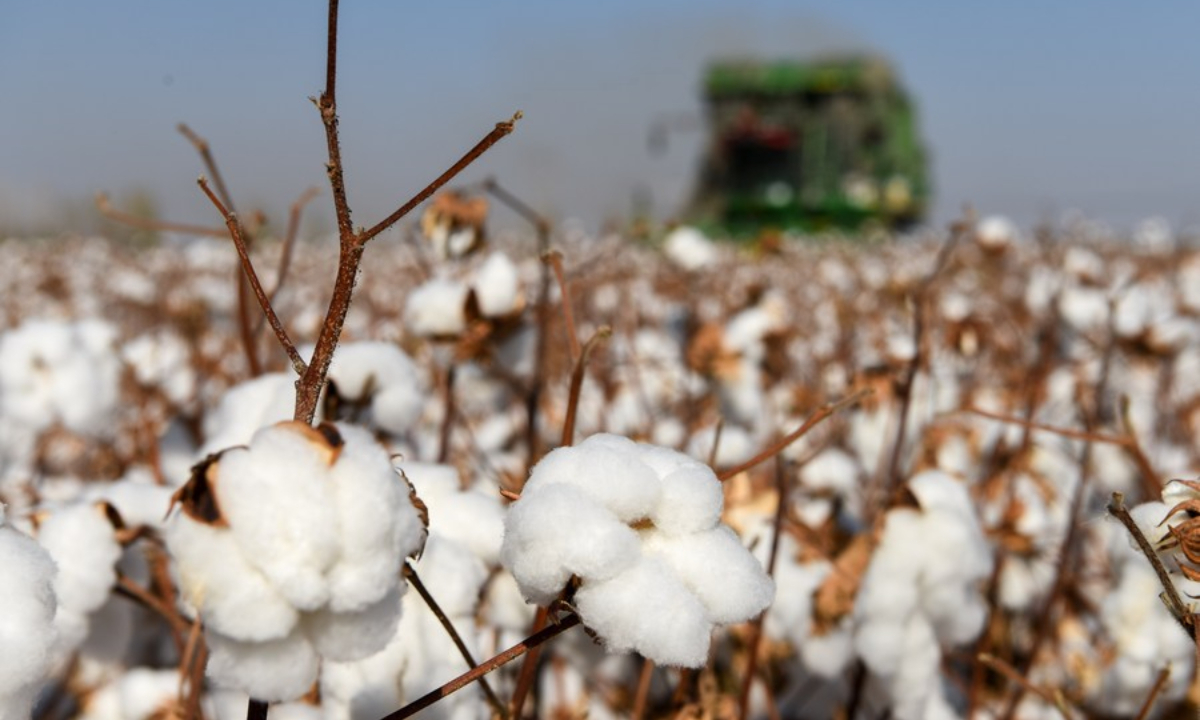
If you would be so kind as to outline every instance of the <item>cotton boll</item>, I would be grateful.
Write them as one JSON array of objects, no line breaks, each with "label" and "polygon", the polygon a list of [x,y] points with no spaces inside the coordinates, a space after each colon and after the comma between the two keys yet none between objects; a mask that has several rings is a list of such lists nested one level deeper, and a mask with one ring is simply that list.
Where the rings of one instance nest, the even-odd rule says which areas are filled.
[{"label": "cotton boll", "polygon": [[505,317],[521,310],[523,302],[517,268],[505,253],[496,252],[490,255],[476,273],[472,286],[478,302],[480,311],[485,317]]},{"label": "cotton boll", "polygon": [[634,650],[662,665],[701,667],[706,663],[712,627],[702,603],[674,575],[663,561],[650,556],[641,560],[628,570],[606,581],[585,584],[575,594],[575,603],[586,623],[602,637],[607,647],[613,651]]},{"label": "cotton boll", "polygon": [[334,487],[324,482],[325,462],[317,448],[302,435],[274,425],[256,432],[248,448],[235,448],[222,455],[216,491],[221,510],[229,522],[232,534],[245,557],[264,574],[288,601],[300,610],[315,610],[329,600],[330,588],[325,575],[339,557],[338,507]]},{"label": "cotton boll", "polygon": [[293,375],[282,373],[268,373],[233,387],[223,395],[217,407],[205,416],[204,425],[205,441],[199,453],[201,457],[238,445],[247,444],[258,429],[273,423],[290,419],[293,415],[295,399],[295,381]]},{"label": "cotton boll", "polygon": [[466,326],[465,309],[468,291],[465,285],[451,280],[435,278],[414,290],[408,296],[404,314],[405,326],[415,335],[427,337],[438,337],[455,336],[463,332]]},{"label": "cotton boll", "polygon": [[400,435],[409,431],[420,416],[427,398],[428,383],[412,359],[397,346],[383,342],[343,343],[337,348],[328,376],[336,385],[340,397],[358,402],[369,402],[369,423],[394,435]]},{"label": "cotton boll", "polygon": [[661,482],[662,492],[657,505],[650,516],[656,528],[669,535],[682,535],[710,529],[719,523],[724,502],[723,490],[719,480],[710,468],[693,461],[691,465],[684,466],[664,476]]},{"label": "cotton boll", "polygon": [[177,577],[182,597],[202,615],[208,628],[223,635],[248,641],[262,641],[282,638],[290,633],[298,621],[299,613],[255,566],[245,558],[233,537],[227,530],[198,522],[181,513],[164,526],[164,538],[174,561],[171,566]]},{"label": "cotton boll", "polygon": [[206,670],[207,676],[219,686],[242,689],[255,699],[267,702],[280,702],[294,699],[306,694],[317,679],[319,666],[319,657],[313,647],[298,629],[282,639],[260,642],[241,642],[213,632],[206,633],[210,655]]},{"label": "cotton boll", "polygon": [[727,526],[722,525],[710,530],[681,537],[674,537],[659,533],[649,532],[644,541],[647,554],[662,556],[687,588],[697,596],[704,607],[709,621],[715,624],[725,624],[744,621],[754,617],[771,603],[775,594],[774,583],[757,560],[745,550],[736,534]]},{"label": "cotton boll", "polygon": [[401,590],[394,586],[382,599],[362,609],[348,612],[336,612],[328,607],[305,615],[303,621],[303,630],[321,656],[333,661],[347,661],[360,659],[381,651],[395,633],[401,614]]},{"label": "cotton boll", "polygon": [[115,537],[115,529],[102,506],[91,504],[77,504],[54,511],[38,528],[38,541],[50,554],[58,568],[54,589],[60,608],[76,614],[85,615],[99,608],[105,601],[116,580],[115,566],[122,554],[121,548]]},{"label": "cotton boll", "polygon": [[573,573],[587,579],[605,580],[628,568],[638,557],[640,544],[636,533],[605,508],[598,505],[574,484],[550,483],[538,488],[527,487],[521,499],[512,505],[505,523],[505,533],[501,554],[502,562],[513,574],[527,600],[543,605],[553,601]]},{"label": "cotton boll", "polygon": [[407,487],[395,472],[387,453],[364,429],[340,424],[338,430],[344,442],[337,460],[332,465],[326,485],[332,488],[336,519],[333,532],[341,534],[335,541],[340,547],[340,557],[328,573],[331,609],[336,612],[353,611],[379,600],[394,584],[397,570],[405,557],[418,554],[425,540],[426,529],[410,499]]},{"label": "cotton boll", "polygon": [[684,270],[689,271],[699,271],[709,268],[717,262],[719,255],[717,247],[701,232],[695,228],[687,226],[681,226],[668,233],[664,240],[663,249],[668,259]]},{"label": "cotton boll", "polygon": [[500,503],[498,493],[488,494],[472,489],[462,490],[457,470],[450,466],[413,462],[404,462],[399,465],[429,510],[430,531],[468,547],[484,562],[493,565],[498,563],[504,532],[504,509]]},{"label": "cotton boll", "polygon": [[636,443],[616,435],[599,434],[590,437],[573,447],[558,448],[545,456],[534,468],[526,485],[527,492],[551,483],[566,483],[578,488],[591,499],[615,514],[620,521],[627,522],[648,517],[658,503],[661,491],[661,483],[656,473],[640,459]]},{"label": "cotton boll", "polygon": [[488,578],[488,569],[470,550],[456,542],[433,533],[419,562],[415,563],[415,568],[424,585],[435,598],[444,612],[450,617],[472,617],[479,602],[480,595]]},{"label": "cotton boll", "polygon": [[4,504],[0,502],[0,567],[4,568],[3,590],[0,594],[0,664],[0,718],[29,718],[33,699],[39,683],[49,671],[54,660],[52,652],[56,639],[54,620],[56,605],[54,590],[56,568],[50,554],[35,541],[6,524]]},{"label": "cotton boll", "polygon": [[125,344],[121,350],[122,359],[133,368],[136,379],[142,385],[159,388],[172,403],[181,404],[188,402],[194,396],[196,388],[196,374],[191,364],[191,352],[185,341],[176,334],[164,331],[159,331],[139,336]]}]

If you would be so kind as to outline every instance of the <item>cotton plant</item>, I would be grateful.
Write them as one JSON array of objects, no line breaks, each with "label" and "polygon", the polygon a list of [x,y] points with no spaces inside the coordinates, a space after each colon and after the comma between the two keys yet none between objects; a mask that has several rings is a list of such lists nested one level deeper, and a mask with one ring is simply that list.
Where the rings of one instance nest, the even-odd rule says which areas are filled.
[{"label": "cotton plant", "polygon": [[713,627],[749,620],[763,610],[774,597],[774,585],[759,562],[748,553],[734,532],[719,521],[724,499],[719,481],[708,467],[673,450],[636,443],[620,436],[599,434],[573,447],[557,448],[536,465],[506,520],[501,558],[528,602],[548,606],[562,599],[575,608],[583,622],[614,652],[634,650],[660,664],[699,668],[707,662]]},{"label": "cotton plant", "polygon": [[405,589],[400,570],[405,557],[419,553],[425,537],[425,524],[407,486],[393,468],[388,452],[365,430],[345,424],[312,427],[289,420],[257,431],[247,446],[229,449],[197,466],[191,479],[178,493],[179,507],[163,530],[182,598],[204,623],[211,654],[206,672],[218,685],[237,688],[262,701],[288,701],[304,695],[317,679],[320,660],[357,660],[380,650],[392,635],[400,614],[400,599]]},{"label": "cotton plant", "polygon": [[888,512],[880,540],[863,577],[854,608],[854,648],[873,677],[878,694],[900,720],[956,717],[944,690],[941,670],[942,646],[961,646],[974,640],[981,631],[988,610],[979,585],[992,573],[993,558],[964,483],[942,472],[931,469],[909,479],[905,486],[915,499],[918,507],[897,507]]},{"label": "cotton plant", "polygon": [[30,717],[35,696],[44,679],[56,662],[57,631],[54,620],[57,606],[55,591],[56,566],[48,551],[34,540],[8,524],[5,505],[0,502],[0,567],[4,567],[4,592],[0,592],[0,644],[3,650],[0,654],[0,720],[25,720]]}]

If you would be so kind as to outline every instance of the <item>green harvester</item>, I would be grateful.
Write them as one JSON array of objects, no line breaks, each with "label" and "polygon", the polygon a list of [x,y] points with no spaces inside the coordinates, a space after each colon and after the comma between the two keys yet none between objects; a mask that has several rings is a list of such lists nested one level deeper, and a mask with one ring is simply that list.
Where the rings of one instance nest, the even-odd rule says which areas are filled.
[{"label": "green harvester", "polygon": [[834,229],[857,231],[875,228],[901,229],[922,221],[930,197],[926,154],[918,135],[913,104],[888,63],[875,57],[854,57],[803,62],[797,61],[764,62],[741,60],[715,62],[708,69],[704,83],[710,132],[710,140],[688,216],[698,225],[736,236],[754,235],[770,230],[810,232]]}]

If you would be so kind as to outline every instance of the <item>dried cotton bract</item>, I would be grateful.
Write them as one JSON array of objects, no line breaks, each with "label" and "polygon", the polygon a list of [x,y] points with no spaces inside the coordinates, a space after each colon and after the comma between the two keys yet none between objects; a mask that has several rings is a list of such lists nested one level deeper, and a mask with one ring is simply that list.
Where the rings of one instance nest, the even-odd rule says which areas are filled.
[{"label": "dried cotton bract", "polygon": [[697,667],[706,664],[712,626],[749,620],[771,603],[775,592],[773,582],[731,529],[720,522],[723,499],[722,487],[710,468],[679,452],[600,433],[575,447],[555,449],[537,465],[506,520],[501,558],[528,601],[548,606],[563,594],[574,577],[578,584],[571,599],[581,618],[614,651],[634,650],[662,665]]},{"label": "dried cotton bract", "polygon": [[381,649],[393,634],[400,614],[401,570],[404,557],[419,553],[425,539],[425,524],[410,495],[410,490],[394,470],[387,453],[366,430],[346,425],[323,425],[316,429],[297,422],[283,422],[257,431],[248,448],[233,448],[196,467],[192,480],[178,493],[182,508],[167,525],[166,535],[183,595],[204,621],[212,654],[207,674],[220,684],[237,687],[264,701],[285,701],[304,695],[316,680],[319,658],[344,661],[360,659]]}]

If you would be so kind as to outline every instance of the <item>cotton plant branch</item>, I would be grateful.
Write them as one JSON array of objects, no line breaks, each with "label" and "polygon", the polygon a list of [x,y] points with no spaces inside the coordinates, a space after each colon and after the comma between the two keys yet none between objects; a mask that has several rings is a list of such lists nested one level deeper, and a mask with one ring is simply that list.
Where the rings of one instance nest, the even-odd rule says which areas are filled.
[{"label": "cotton plant branch", "polygon": [[1124,526],[1152,567],[1163,589],[1162,600],[1171,614],[1189,636],[1192,637],[1198,626],[1195,615],[1183,600],[1171,579],[1169,572],[1151,543],[1138,526],[1126,507],[1123,493],[1113,492],[1107,507],[1108,512]]},{"label": "cotton plant branch", "polygon": [[562,445],[567,446],[573,444],[578,406],[587,363],[591,355],[599,344],[612,336],[612,329],[607,326],[603,326],[598,329],[585,345],[575,361],[570,382],[567,410],[564,420],[562,435]]},{"label": "cotton plant branch", "polygon": [[165,221],[141,217],[120,211],[113,207],[107,193],[99,192],[95,195],[94,202],[97,210],[104,216],[116,222],[135,228],[153,231],[174,232],[190,235],[205,237],[221,238],[228,237],[225,229]]},{"label": "cotton plant branch", "polygon": [[982,653],[977,657],[981,663],[1003,676],[1026,691],[1034,693],[1056,709],[1065,720],[1076,720],[1060,690],[1050,690],[1033,684],[1010,664],[999,658],[987,653]]},{"label": "cotton plant branch", "polygon": [[1170,676],[1171,670],[1170,664],[1161,669],[1156,678],[1156,680],[1146,698],[1135,720],[1145,720],[1149,717],[1154,705],[1165,686]]},{"label": "cotton plant branch", "polygon": [[251,261],[241,225],[231,210],[227,208],[209,186],[207,179],[202,175],[198,180],[199,186],[223,217],[238,254],[246,277],[263,312],[281,345],[287,354],[296,373],[303,376],[306,366],[303,360],[273,308],[270,300],[263,288]]},{"label": "cotton plant branch", "polygon": [[570,356],[573,362],[580,357],[581,348],[574,320],[569,291],[569,287],[566,277],[561,253],[554,251],[549,251],[543,257],[543,261],[553,269],[560,291],[564,320],[568,339]]},{"label": "cotton plant branch", "polygon": [[858,391],[838,401],[821,406],[798,428],[774,443],[747,461],[721,471],[717,473],[717,478],[723,482],[772,458],[809,432],[813,428],[841,410],[856,404],[873,394],[873,390],[867,388]]},{"label": "cotton plant branch", "polygon": [[566,631],[580,624],[580,617],[572,613],[559,618],[558,621],[534,633],[522,641],[493,657],[467,672],[400,709],[386,716],[380,720],[401,720],[412,716],[426,708],[513,660],[537,648]]},{"label": "cotton plant branch", "polygon": [[[404,570],[405,577],[411,584],[442,626],[470,669],[475,669],[480,665],[476,660],[449,618],[436,601],[420,579],[411,561],[407,561]],[[479,677],[479,683],[494,713],[504,720],[509,717],[507,709],[484,677]]]}]

